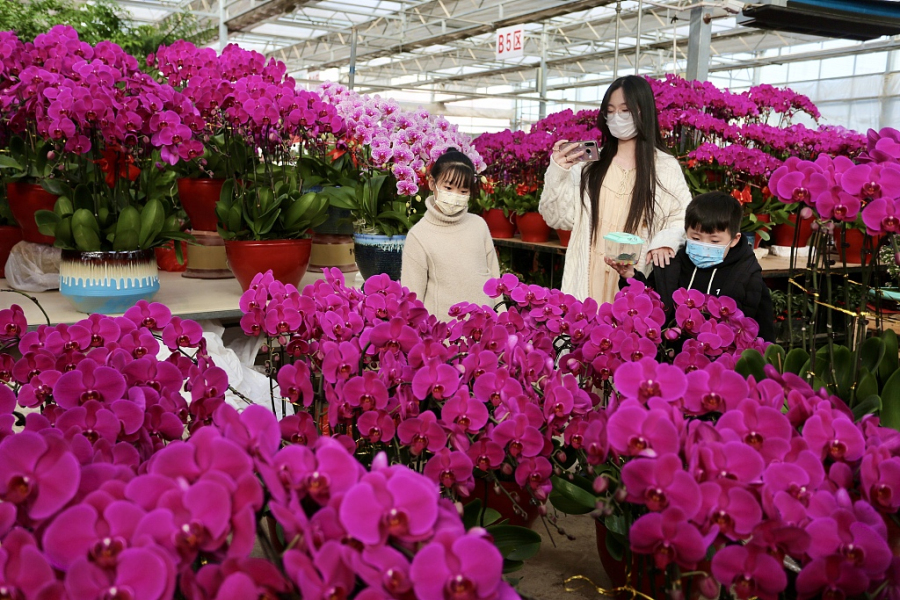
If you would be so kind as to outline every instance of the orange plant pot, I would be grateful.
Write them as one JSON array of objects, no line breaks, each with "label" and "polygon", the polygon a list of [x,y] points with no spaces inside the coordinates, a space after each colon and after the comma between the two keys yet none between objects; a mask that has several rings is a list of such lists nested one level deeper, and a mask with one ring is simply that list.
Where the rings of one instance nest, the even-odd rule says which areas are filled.
[{"label": "orange plant pot", "polygon": [[572,231],[568,230],[556,229],[555,231],[559,237],[560,245],[564,247],[568,247]]}]

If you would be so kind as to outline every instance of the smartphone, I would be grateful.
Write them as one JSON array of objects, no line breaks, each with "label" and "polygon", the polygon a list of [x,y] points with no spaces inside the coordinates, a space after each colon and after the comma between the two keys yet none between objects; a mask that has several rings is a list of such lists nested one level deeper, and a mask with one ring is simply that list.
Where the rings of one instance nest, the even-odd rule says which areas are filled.
[{"label": "smartphone", "polygon": [[590,162],[599,160],[599,149],[596,141],[590,140],[592,141],[583,141],[575,142],[577,149],[583,150],[583,154],[578,160],[581,162]]}]

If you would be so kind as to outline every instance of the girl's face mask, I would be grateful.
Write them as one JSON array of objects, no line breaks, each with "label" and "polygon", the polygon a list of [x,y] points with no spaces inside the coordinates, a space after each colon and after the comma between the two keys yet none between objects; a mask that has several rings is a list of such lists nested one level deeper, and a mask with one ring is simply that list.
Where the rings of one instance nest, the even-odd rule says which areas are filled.
[{"label": "girl's face mask", "polygon": [[444,214],[448,216],[453,216],[467,210],[469,199],[469,194],[464,194],[438,189],[434,191],[435,199],[434,201],[437,208]]}]

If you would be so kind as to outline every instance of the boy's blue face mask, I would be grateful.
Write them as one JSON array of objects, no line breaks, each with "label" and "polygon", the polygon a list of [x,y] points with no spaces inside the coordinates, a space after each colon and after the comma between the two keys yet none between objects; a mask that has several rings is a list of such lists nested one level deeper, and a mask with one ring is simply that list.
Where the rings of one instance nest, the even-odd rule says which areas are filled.
[{"label": "boy's blue face mask", "polygon": [[715,266],[722,263],[729,247],[728,243],[721,245],[700,242],[692,240],[686,240],[686,253],[697,268],[707,268]]}]

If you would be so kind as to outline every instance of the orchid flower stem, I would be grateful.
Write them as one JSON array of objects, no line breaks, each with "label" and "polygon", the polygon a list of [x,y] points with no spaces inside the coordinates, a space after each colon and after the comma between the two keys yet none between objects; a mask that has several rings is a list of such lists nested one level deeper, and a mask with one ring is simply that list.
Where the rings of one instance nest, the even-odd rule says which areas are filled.
[{"label": "orchid flower stem", "polygon": [[18,290],[3,288],[5,289],[0,289],[0,292],[4,292],[15,293],[23,296],[27,298],[37,305],[45,318],[47,326],[51,325],[51,321],[47,313],[40,303],[35,297]]}]

